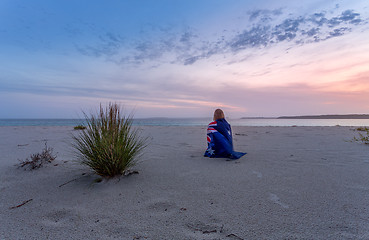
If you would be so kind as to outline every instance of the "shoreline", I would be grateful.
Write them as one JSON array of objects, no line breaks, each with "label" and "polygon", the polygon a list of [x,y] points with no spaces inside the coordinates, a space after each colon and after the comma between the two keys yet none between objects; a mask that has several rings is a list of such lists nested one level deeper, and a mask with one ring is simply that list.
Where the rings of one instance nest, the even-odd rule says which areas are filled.
[{"label": "shoreline", "polygon": [[[283,239],[287,238],[308,239],[364,239],[369,237],[368,215],[369,188],[367,184],[369,173],[369,149],[367,145],[349,141],[356,135],[353,127],[269,127],[233,126],[235,151],[247,151],[247,155],[236,161],[204,158],[203,154],[206,148],[206,126],[199,127],[137,126],[143,135],[149,137],[150,141],[141,159],[134,168],[139,174],[95,182],[98,177],[76,162],[70,144],[73,127],[0,127],[0,200],[0,239],[168,239]],[[45,140],[58,156],[55,161],[37,170],[26,171],[13,165],[44,148]]]},{"label": "shoreline", "polygon": [[[276,118],[245,118],[241,119],[227,119],[232,126],[243,126],[247,127],[256,126],[334,126],[338,125],[343,126],[369,126],[369,119],[298,119],[290,118],[286,119]],[[178,119],[170,118],[162,119],[154,118],[152,119],[135,119],[133,122],[133,126],[184,126],[188,127],[191,126],[196,127],[207,126],[211,122],[211,118],[188,118]],[[8,126],[12,127],[21,126],[72,126],[85,125],[84,119],[35,119],[1,120],[0,118],[0,126]]]}]

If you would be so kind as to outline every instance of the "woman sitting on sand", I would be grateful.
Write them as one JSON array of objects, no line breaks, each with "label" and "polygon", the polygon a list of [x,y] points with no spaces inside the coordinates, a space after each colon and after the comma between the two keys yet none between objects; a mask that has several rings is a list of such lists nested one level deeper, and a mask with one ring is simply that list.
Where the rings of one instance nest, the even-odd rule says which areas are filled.
[{"label": "woman sitting on sand", "polygon": [[216,158],[224,158],[237,159],[241,157],[247,153],[240,152],[235,152],[233,149],[232,133],[230,124],[225,120],[224,112],[220,109],[216,109],[214,113],[213,121],[208,125],[207,134],[207,139],[208,147],[204,155],[205,157]]}]

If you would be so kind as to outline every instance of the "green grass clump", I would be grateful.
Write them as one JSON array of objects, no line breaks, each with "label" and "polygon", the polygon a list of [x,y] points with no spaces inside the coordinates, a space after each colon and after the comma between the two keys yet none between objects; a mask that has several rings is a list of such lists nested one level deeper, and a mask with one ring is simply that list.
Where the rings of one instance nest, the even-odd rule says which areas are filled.
[{"label": "green grass clump", "polygon": [[74,127],[74,130],[82,130],[86,129],[86,127],[82,125],[78,125]]},{"label": "green grass clump", "polygon": [[130,115],[127,117],[121,115],[121,108],[118,104],[109,103],[109,105],[105,108],[100,105],[100,109],[95,117],[92,113],[90,117],[85,114],[87,126],[85,130],[81,131],[79,135],[73,137],[74,141],[73,145],[77,151],[81,163],[88,166],[97,174],[104,177],[112,177],[118,175],[124,175],[137,161],[138,157],[146,146],[146,139],[140,136],[137,129],[132,129],[132,116]]},{"label": "green grass clump", "polygon": [[369,128],[365,127],[360,127],[355,130],[365,132],[364,134],[360,133],[358,133],[359,135],[359,137],[354,137],[355,142],[356,141],[360,141],[366,144],[369,144]]}]

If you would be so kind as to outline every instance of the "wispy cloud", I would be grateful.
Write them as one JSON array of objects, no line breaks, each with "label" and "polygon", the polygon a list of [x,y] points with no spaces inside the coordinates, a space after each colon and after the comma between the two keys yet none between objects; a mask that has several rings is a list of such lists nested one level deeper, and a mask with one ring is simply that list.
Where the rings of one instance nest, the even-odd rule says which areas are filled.
[{"label": "wispy cloud", "polygon": [[[241,33],[235,36],[228,44],[233,51],[238,51],[249,48],[259,47],[263,47],[277,44],[281,42],[290,42],[294,41],[295,44],[305,44],[313,42],[323,41],[333,37],[341,36],[351,31],[353,27],[365,23],[358,12],[357,14],[354,10],[346,10],[335,17],[328,17],[326,12],[315,13],[304,17],[288,18],[276,23],[269,21],[265,24],[263,19],[271,19],[268,14],[266,17],[260,16],[260,20],[250,29],[245,30]],[[250,13],[250,17],[256,14]],[[260,11],[257,11],[258,15],[260,15]]]},{"label": "wispy cloud", "polygon": [[[329,11],[323,11],[296,17],[291,16],[284,9],[269,10],[262,9],[253,11],[247,13],[248,21],[244,28],[234,29],[233,34],[224,37],[223,30],[215,34],[216,38],[210,38],[202,36],[201,32],[193,30],[189,27],[182,32],[178,32],[176,28],[152,28],[150,34],[155,37],[148,38],[136,39],[133,43],[131,39],[125,39],[118,34],[107,32],[103,35],[99,35],[97,43],[88,45],[82,45],[76,44],[76,48],[81,54],[96,57],[104,57],[119,64],[141,64],[148,61],[153,61],[166,62],[187,65],[191,65],[202,59],[208,59],[216,55],[223,55],[239,53],[248,49],[263,48],[277,46],[281,43],[289,43],[291,47],[325,41],[329,39],[339,37],[351,32],[355,27],[369,23],[357,11],[350,9],[339,12],[335,9]],[[330,13],[334,10],[334,14]]]}]

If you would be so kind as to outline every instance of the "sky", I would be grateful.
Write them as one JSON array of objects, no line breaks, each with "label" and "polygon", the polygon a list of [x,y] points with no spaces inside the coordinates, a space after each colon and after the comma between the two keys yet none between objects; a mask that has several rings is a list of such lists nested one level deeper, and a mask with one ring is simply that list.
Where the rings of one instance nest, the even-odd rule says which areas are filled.
[{"label": "sky", "polygon": [[223,108],[227,117],[268,117],[322,114],[369,114],[369,2],[362,0],[286,0],[282,1],[266,0],[253,1],[249,0],[121,0],[54,0],[0,0],[0,118],[78,118],[85,112],[96,110],[99,106],[114,102],[121,104],[126,111],[138,118],[161,117],[211,117],[215,108]]}]

